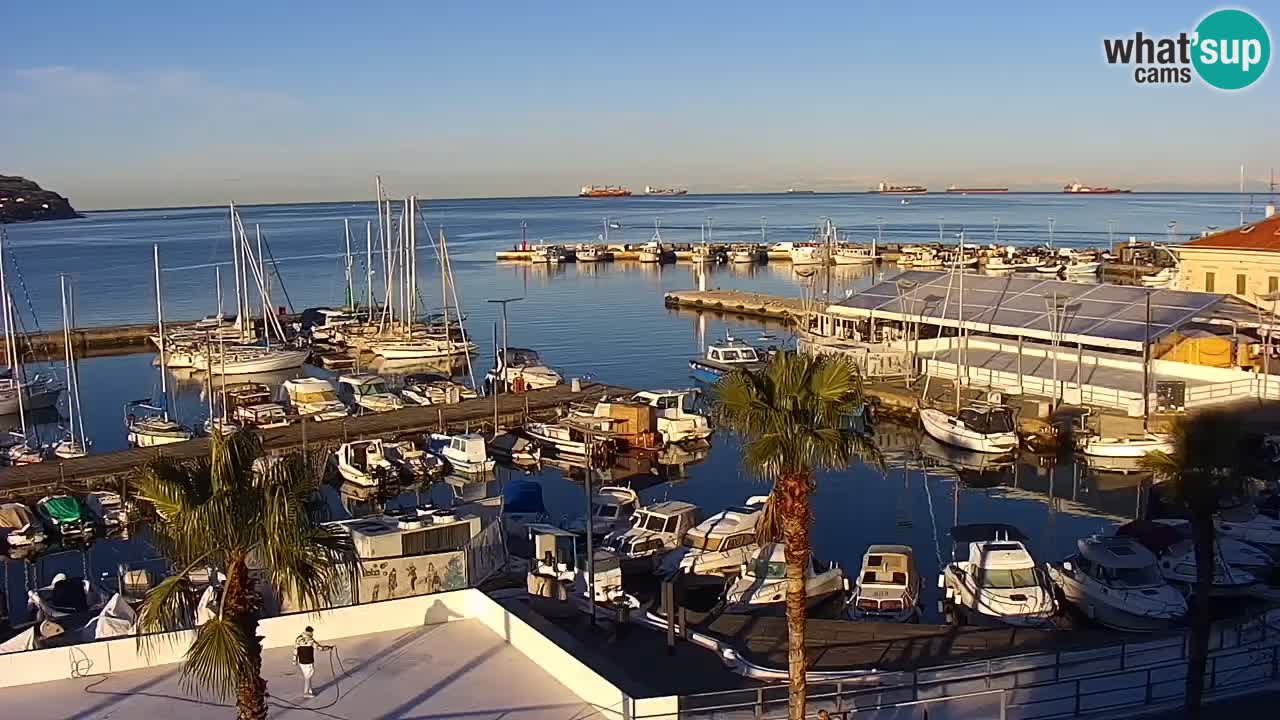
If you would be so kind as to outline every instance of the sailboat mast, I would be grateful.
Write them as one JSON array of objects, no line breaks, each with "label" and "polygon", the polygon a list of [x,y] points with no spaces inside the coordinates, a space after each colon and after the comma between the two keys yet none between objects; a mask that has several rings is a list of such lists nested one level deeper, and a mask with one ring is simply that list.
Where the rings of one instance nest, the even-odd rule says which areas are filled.
[{"label": "sailboat mast", "polygon": [[345,271],[347,287],[347,292],[346,303],[348,307],[354,307],[354,295],[352,265],[351,238],[349,219],[344,218],[345,260]]},{"label": "sailboat mast", "polygon": [[167,374],[166,341],[164,331],[162,305],[162,295],[158,249],[158,244],[153,244],[153,252],[156,298],[158,334],[159,338],[158,346],[160,358],[160,367],[163,419],[168,421]]},{"label": "sailboat mast", "polygon": [[71,338],[68,307],[66,278],[65,274],[60,273],[60,294],[63,324],[64,358],[68,396],[68,413],[69,431],[72,445],[74,446],[76,441],[76,431],[74,397],[74,385],[72,373]]},{"label": "sailboat mast", "polygon": [[268,279],[265,272],[265,266],[263,257],[262,238],[259,225],[255,223],[255,234],[257,249],[257,265],[259,284],[259,291],[262,309],[263,327],[263,335],[266,346],[270,348],[270,331],[271,327],[269,323],[268,306],[269,300],[267,288]]},{"label": "sailboat mast", "polygon": [[[440,268],[441,272],[442,292],[442,310],[445,333],[446,349],[451,341],[451,337],[449,332],[448,299],[448,280],[450,268],[447,259],[446,237],[442,226],[439,231]],[[459,308],[459,318],[461,321],[460,312]]]},{"label": "sailboat mast", "polygon": [[[958,275],[958,306],[957,359],[959,371],[956,378],[955,394],[956,412],[959,413],[961,408],[961,394],[963,379],[967,374],[966,359],[964,351],[965,340],[964,319],[964,292],[963,279],[964,275],[963,258],[963,231],[959,236],[959,260],[956,264],[955,271]],[[941,223],[940,224],[940,234],[942,234]]]},{"label": "sailboat mast", "polygon": [[244,317],[242,313],[241,290],[240,256],[239,241],[237,230],[237,214],[233,203],[230,203],[230,212],[231,240],[233,254],[233,267],[236,301],[236,325],[243,329]]},{"label": "sailboat mast", "polygon": [[410,333],[412,333],[413,324],[417,313],[417,262],[416,257],[417,245],[416,238],[417,216],[417,203],[416,196],[410,196],[410,209],[408,221],[409,225],[410,287],[409,298],[409,312],[408,316]]},{"label": "sailboat mast", "polygon": [[25,441],[26,434],[25,409],[23,399],[24,392],[23,375],[19,362],[19,357],[16,347],[14,325],[15,324],[10,296],[5,278],[4,237],[0,237],[0,295],[3,295],[6,351],[12,371],[20,418],[20,431]]},{"label": "sailboat mast", "polygon": [[367,309],[371,321],[372,317],[373,297],[372,276],[373,272],[372,263],[373,258],[372,253],[372,226],[371,221],[366,221],[366,273]]},{"label": "sailboat mast", "polygon": [[215,265],[215,279],[217,303],[217,313],[216,317],[221,321],[224,313],[222,289],[220,275],[220,266]]},{"label": "sailboat mast", "polygon": [[[84,424],[81,399],[79,391],[79,385],[78,366],[75,360],[74,348],[70,354],[72,360],[71,373],[73,388],[73,396],[75,403],[76,426],[80,428],[80,435],[81,449],[87,450],[88,442]],[[69,320],[68,325],[71,329],[76,327],[76,320],[75,283],[68,290],[68,314]]]}]

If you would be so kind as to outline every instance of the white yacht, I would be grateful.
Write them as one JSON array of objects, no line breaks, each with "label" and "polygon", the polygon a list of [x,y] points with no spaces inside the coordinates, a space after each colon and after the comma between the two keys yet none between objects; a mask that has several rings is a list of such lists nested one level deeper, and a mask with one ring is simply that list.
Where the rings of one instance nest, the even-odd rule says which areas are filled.
[{"label": "white yacht", "polygon": [[346,442],[339,446],[334,455],[338,471],[344,480],[360,487],[377,487],[396,476],[397,470],[386,454],[383,441],[379,439]]},{"label": "white yacht", "polygon": [[658,390],[639,392],[632,396],[631,400],[649,405],[657,410],[656,428],[664,444],[668,444],[704,440],[711,436],[712,432],[707,417],[685,409],[685,403],[692,391]]},{"label": "white yacht", "polygon": [[944,592],[944,603],[953,610],[958,620],[972,624],[1001,624],[1023,627],[1043,626],[1049,622],[1057,610],[1052,587],[1025,545],[1026,536],[1011,525],[959,525],[950,531],[954,546],[965,559],[955,560],[946,566],[939,578],[939,586]]},{"label": "white yacht", "polygon": [[484,437],[475,433],[456,435],[433,433],[428,436],[428,444],[431,450],[446,461],[456,472],[471,473],[480,473],[493,471],[496,462],[488,455]]},{"label": "white yacht", "polygon": [[[784,603],[787,585],[785,551],[783,543],[769,543],[760,547],[750,560],[742,566],[739,577],[728,586],[725,596],[725,612],[741,613],[761,610]],[[823,567],[813,556],[805,570],[805,590],[807,605],[812,606],[846,589],[846,580],[842,569],[833,562]]]},{"label": "white yacht", "polygon": [[752,496],[742,505],[728,508],[705,519],[686,534],[681,548],[667,555],[661,563],[660,572],[666,576],[681,572],[698,576],[731,576],[740,572],[741,566],[758,551],[757,528],[769,496]]},{"label": "white yacht", "polygon": [[[1243,570],[1259,579],[1267,577],[1273,573],[1280,564],[1280,560],[1262,547],[1219,533],[1215,540],[1215,547],[1220,554],[1224,563],[1229,567]],[[1171,528],[1177,532],[1178,537],[1187,540],[1192,539],[1192,528],[1189,520],[1177,518],[1164,518],[1150,521],[1154,524]]]},{"label": "white yacht", "polygon": [[852,618],[896,622],[908,622],[918,618],[920,609],[921,578],[915,563],[913,548],[903,545],[871,545],[863,556],[860,571],[849,602],[849,613]]},{"label": "white yacht", "polygon": [[[629,487],[603,486],[596,491],[591,499],[590,520],[590,528],[592,536],[605,536],[616,531],[624,530],[631,524],[631,518],[640,503],[637,493]],[[578,517],[568,523],[566,530],[584,536],[587,532],[587,517]]]},{"label": "white yacht", "polygon": [[404,404],[402,399],[390,391],[385,380],[377,375],[369,374],[343,374],[338,379],[338,397],[354,412],[385,412],[400,409]]},{"label": "white yacht", "polygon": [[486,380],[492,388],[493,382],[506,383],[513,392],[523,392],[524,390],[548,388],[563,383],[563,378],[559,373],[544,364],[535,350],[521,348],[507,348],[506,351],[499,350],[497,356],[498,366],[488,373]]},{"label": "white yacht", "polygon": [[338,397],[336,389],[331,381],[313,376],[287,380],[281,385],[284,398],[294,414],[317,421],[340,419],[348,415],[347,408]]},{"label": "white yacht", "polygon": [[[1194,541],[1170,524],[1135,520],[1116,528],[1116,536],[1133,538],[1155,555],[1159,562],[1159,569],[1165,580],[1189,594],[1194,591],[1197,580],[1197,567]],[[1256,589],[1257,579],[1253,574],[1243,568],[1231,565],[1226,562],[1219,544],[1215,543],[1215,563],[1212,586],[1210,592],[1213,597],[1233,597],[1251,594]]]},{"label": "white yacht", "polygon": [[926,433],[941,442],[969,450],[990,453],[1005,453],[1016,449],[1018,442],[1014,412],[1006,406],[974,402],[955,415],[936,408],[925,408],[920,410],[921,421]]},{"label": "white yacht", "polygon": [[605,535],[603,544],[615,551],[625,567],[640,566],[650,570],[655,569],[666,554],[680,547],[684,537],[698,522],[700,513],[696,506],[683,501],[665,501],[639,508],[633,516],[631,527]]},{"label": "white yacht", "polygon": [[1280,550],[1280,521],[1262,515],[1251,505],[1243,505],[1232,508],[1221,509],[1215,519],[1215,526],[1220,536],[1235,539],[1273,551]]},{"label": "white yacht", "polygon": [[1095,536],[1078,540],[1076,554],[1060,562],[1047,564],[1047,572],[1064,597],[1087,617],[1104,626],[1126,632],[1151,632],[1166,629],[1186,615],[1188,608],[1186,600],[1180,591],[1165,581],[1154,555],[1133,538]]}]

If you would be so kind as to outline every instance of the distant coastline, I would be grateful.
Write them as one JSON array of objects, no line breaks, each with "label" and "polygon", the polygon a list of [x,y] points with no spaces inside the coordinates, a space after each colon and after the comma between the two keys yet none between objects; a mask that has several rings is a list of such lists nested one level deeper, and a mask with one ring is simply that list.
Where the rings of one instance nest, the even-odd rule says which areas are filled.
[{"label": "distant coastline", "polygon": [[52,220],[71,219],[83,217],[71,205],[68,199],[55,192],[42,188],[37,182],[18,176],[0,175],[0,224],[34,222]]}]

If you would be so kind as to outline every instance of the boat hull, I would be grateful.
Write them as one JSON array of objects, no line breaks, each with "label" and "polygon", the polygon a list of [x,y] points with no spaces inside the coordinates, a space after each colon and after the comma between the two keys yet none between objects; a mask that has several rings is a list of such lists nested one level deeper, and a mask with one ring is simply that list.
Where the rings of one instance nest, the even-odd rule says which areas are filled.
[{"label": "boat hull", "polygon": [[999,454],[1009,452],[1017,447],[1017,437],[1015,433],[978,433],[958,424],[958,420],[939,410],[927,408],[920,411],[921,421],[927,433],[936,440],[957,447],[978,452]]},{"label": "boat hull", "polygon": [[1081,450],[1086,456],[1097,457],[1128,458],[1140,458],[1151,452],[1173,452],[1173,442],[1166,438],[1141,438],[1132,440],[1125,438],[1087,438],[1082,445]]}]

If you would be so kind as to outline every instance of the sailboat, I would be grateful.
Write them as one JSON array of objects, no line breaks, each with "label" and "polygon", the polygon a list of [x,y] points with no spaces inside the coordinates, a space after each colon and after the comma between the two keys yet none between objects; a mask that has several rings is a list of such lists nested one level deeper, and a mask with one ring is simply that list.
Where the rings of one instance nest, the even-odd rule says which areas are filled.
[{"label": "sailboat", "polygon": [[44,449],[38,445],[32,446],[26,435],[27,429],[25,397],[27,389],[21,382],[21,368],[16,347],[14,328],[14,316],[11,299],[5,279],[4,237],[0,236],[0,294],[2,298],[4,322],[4,337],[6,348],[6,359],[10,368],[9,380],[19,417],[19,431],[11,433],[19,442],[4,449],[3,456],[8,463],[14,465],[30,464],[44,461]]},{"label": "sailboat", "polygon": [[[13,310],[6,317],[10,326],[8,331],[5,360],[6,368],[0,368],[0,415],[18,414],[20,410],[35,410],[54,407],[63,388],[54,376],[37,373],[33,376],[27,376],[17,349],[16,336],[18,332],[14,316],[17,310]],[[7,244],[7,236],[0,227],[0,262],[2,262],[4,245]],[[8,292],[1,286],[0,291]]]},{"label": "sailboat", "polygon": [[66,380],[68,391],[68,424],[67,437],[55,444],[53,451],[54,455],[63,459],[69,459],[87,456],[90,442],[85,435],[78,381],[78,367],[75,362],[71,333],[73,303],[69,301],[65,273],[60,276],[64,339],[64,360],[66,367]]},{"label": "sailboat", "polygon": [[167,405],[167,361],[163,319],[158,245],[153,245],[157,307],[161,388],[161,399],[158,404],[145,400],[136,400],[125,405],[128,443],[135,447],[151,447],[190,440],[194,435],[192,431],[169,417]]}]

